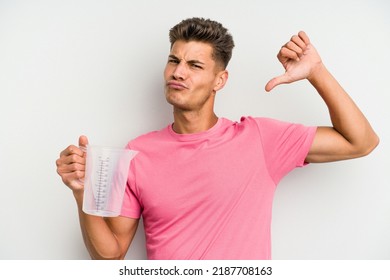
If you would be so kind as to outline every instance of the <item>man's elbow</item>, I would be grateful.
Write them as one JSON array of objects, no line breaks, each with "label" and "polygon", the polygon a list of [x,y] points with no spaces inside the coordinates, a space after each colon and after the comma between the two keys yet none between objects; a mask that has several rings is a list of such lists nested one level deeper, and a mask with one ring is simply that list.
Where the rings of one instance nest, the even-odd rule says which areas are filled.
[{"label": "man's elbow", "polygon": [[92,260],[123,260],[125,256],[125,252],[124,254],[120,252],[121,251],[117,248],[106,247],[104,248],[99,250],[95,249],[96,250],[90,250],[89,253]]},{"label": "man's elbow", "polygon": [[123,260],[124,258],[125,257],[119,254],[101,254],[99,255],[90,255],[92,260]]},{"label": "man's elbow", "polygon": [[380,141],[379,137],[375,134],[367,140],[366,140],[364,144],[357,150],[357,157],[361,157],[369,155],[375,148],[379,145]]}]

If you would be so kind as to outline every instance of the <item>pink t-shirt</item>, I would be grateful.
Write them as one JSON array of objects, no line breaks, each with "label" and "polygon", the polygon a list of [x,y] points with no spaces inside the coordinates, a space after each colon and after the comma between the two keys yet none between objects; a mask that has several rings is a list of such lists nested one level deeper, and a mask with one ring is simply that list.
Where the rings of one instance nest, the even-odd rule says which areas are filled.
[{"label": "pink t-shirt", "polygon": [[149,259],[271,259],[271,241],[270,237],[272,202],[276,186],[283,176],[296,167],[303,166],[317,128],[262,118],[242,117],[241,122],[233,122],[221,117],[215,126],[205,132],[193,134],[178,134],[173,131],[171,126],[159,131],[149,133],[129,142],[128,147],[139,152],[132,162],[122,212],[123,216],[138,218],[142,215],[145,229],[147,253]]}]

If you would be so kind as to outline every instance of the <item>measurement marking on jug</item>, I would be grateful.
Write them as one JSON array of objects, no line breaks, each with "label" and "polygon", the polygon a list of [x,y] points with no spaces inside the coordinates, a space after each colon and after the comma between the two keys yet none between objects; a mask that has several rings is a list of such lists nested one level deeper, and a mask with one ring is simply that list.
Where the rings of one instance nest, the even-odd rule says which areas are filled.
[{"label": "measurement marking on jug", "polygon": [[106,188],[108,188],[108,186],[106,186],[108,182],[108,169],[109,161],[110,161],[109,157],[104,157],[100,156],[99,159],[99,167],[97,172],[98,172],[97,192],[96,205],[97,210],[99,211],[104,209],[104,204],[106,200]]}]

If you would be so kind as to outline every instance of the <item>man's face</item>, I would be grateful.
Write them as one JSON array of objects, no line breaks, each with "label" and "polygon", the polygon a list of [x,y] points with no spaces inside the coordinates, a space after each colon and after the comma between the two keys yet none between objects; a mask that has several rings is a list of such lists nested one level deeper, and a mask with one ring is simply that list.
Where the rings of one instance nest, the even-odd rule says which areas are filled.
[{"label": "man's face", "polygon": [[214,100],[215,92],[221,88],[221,75],[228,73],[216,64],[212,56],[212,47],[206,43],[194,41],[187,42],[183,41],[176,41],[172,46],[166,67],[164,73],[165,83],[165,94],[167,101],[177,109],[188,111],[197,111],[202,109],[207,106],[212,109]]}]

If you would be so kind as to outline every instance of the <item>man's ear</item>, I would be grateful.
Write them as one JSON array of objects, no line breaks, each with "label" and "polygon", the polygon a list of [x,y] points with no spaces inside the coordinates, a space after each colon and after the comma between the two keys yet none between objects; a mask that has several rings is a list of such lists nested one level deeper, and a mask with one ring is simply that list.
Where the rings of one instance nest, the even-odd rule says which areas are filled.
[{"label": "man's ear", "polygon": [[214,89],[216,92],[223,88],[225,85],[228,79],[228,72],[227,70],[223,70],[219,72],[216,77],[216,83]]}]

